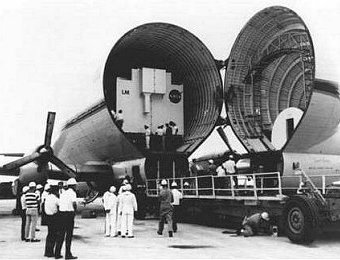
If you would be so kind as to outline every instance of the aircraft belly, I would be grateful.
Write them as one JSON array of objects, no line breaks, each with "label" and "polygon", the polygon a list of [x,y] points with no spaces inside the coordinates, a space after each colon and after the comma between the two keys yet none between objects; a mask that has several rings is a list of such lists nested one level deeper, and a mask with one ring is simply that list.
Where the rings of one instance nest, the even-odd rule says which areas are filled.
[{"label": "aircraft belly", "polygon": [[94,162],[102,161],[111,162],[136,159],[144,156],[129,142],[121,131],[117,127],[114,123],[105,105],[104,107],[80,121],[62,130],[61,134],[54,146],[54,151],[55,155],[67,164],[72,164],[81,165],[91,161]]}]

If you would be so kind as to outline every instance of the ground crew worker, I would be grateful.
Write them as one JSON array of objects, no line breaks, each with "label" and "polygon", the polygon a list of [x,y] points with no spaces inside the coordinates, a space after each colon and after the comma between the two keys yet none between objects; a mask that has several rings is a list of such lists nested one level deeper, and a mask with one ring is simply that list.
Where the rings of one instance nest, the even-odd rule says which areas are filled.
[{"label": "ground crew worker", "polygon": [[25,199],[25,194],[28,192],[29,188],[28,186],[24,186],[22,190],[22,194],[20,199],[21,203],[21,216],[22,220],[21,229],[21,240],[24,241],[26,240],[25,232],[26,220],[26,208],[27,210]]},{"label": "ground crew worker", "polygon": [[215,164],[213,159],[209,159],[208,164],[209,162],[208,170],[210,175],[215,175],[216,173],[217,166]]},{"label": "ground crew worker", "polygon": [[26,242],[38,242],[41,240],[35,239],[36,223],[37,225],[38,215],[38,209],[39,205],[38,196],[36,193],[36,183],[34,182],[30,182],[29,185],[29,191],[25,194],[26,212],[26,219],[25,234]]},{"label": "ground crew worker", "polygon": [[117,112],[119,113],[114,113],[114,117],[117,127],[122,130],[123,125],[124,121],[123,115],[123,111],[121,109]]},{"label": "ground crew worker", "polygon": [[66,234],[65,249],[65,259],[77,259],[77,257],[72,255],[71,250],[71,245],[73,233],[74,225],[75,212],[77,208],[76,197],[77,199],[75,190],[77,183],[74,178],[70,178],[66,183],[65,189],[60,195],[59,209],[60,211],[60,222],[58,226],[59,232],[56,243],[55,255],[55,259],[62,258],[61,254],[61,250]]},{"label": "ground crew worker", "polygon": [[41,225],[48,225],[46,221],[46,216],[44,208],[45,208],[44,205],[46,198],[50,192],[50,184],[47,183],[46,185],[45,183],[44,190],[41,195]]},{"label": "ground crew worker", "polygon": [[145,137],[146,149],[150,149],[150,141],[151,131],[149,127],[150,126],[144,125],[145,133]]},{"label": "ground crew worker", "polygon": [[127,234],[128,239],[129,238],[133,238],[134,237],[133,232],[133,227],[134,211],[137,211],[137,203],[135,195],[130,192],[132,188],[130,184],[128,184],[123,188],[123,192],[121,195],[119,199],[119,207],[118,211],[121,216],[122,214],[121,221],[121,230],[123,239]]},{"label": "ground crew worker", "polygon": [[157,234],[162,235],[162,234],[164,227],[164,222],[167,220],[169,237],[173,236],[172,218],[173,212],[173,208],[172,204],[174,200],[172,193],[168,188],[167,182],[164,178],[161,182],[161,188],[158,199],[159,199],[160,205],[160,219]]},{"label": "ground crew worker", "polygon": [[[123,192],[123,187],[127,185],[128,183],[129,185],[129,180],[125,178],[124,178],[118,192],[118,204],[117,209],[119,206],[119,198],[120,196]],[[123,234],[121,232],[121,216],[123,215],[119,214],[118,213],[117,220],[117,231],[118,235],[119,235]]]},{"label": "ground crew worker", "polygon": [[177,188],[177,184],[176,182],[172,182],[171,186],[171,190],[173,197],[173,201],[172,206],[173,204],[173,215],[172,219],[173,223],[173,232],[177,232],[177,226],[178,218],[180,211],[180,202],[183,197],[183,195]]},{"label": "ground crew worker", "polygon": [[239,233],[246,237],[257,235],[259,233],[271,234],[272,232],[271,226],[269,220],[270,220],[269,215],[267,212],[261,212],[263,213],[258,213],[254,214],[249,217],[245,217],[245,218],[242,223],[242,228]]},{"label": "ground crew worker", "polygon": [[222,165],[222,166],[225,170],[227,175],[234,175],[233,178],[235,185],[236,188],[238,188],[238,180],[236,175],[235,177],[236,169],[236,165],[234,160],[233,159],[233,155],[229,155],[229,159],[225,162]]},{"label": "ground crew worker", "polygon": [[59,213],[58,214],[59,204],[59,199],[58,197],[59,193],[58,186],[53,186],[48,189],[47,188],[48,193],[45,197],[44,206],[43,212],[45,212],[45,220],[48,227],[48,231],[46,239],[44,256],[47,257],[55,257],[55,249],[58,231]]},{"label": "ground crew worker", "polygon": [[105,233],[106,237],[116,237],[117,235],[117,210],[118,200],[116,194],[115,196],[116,188],[112,185],[109,190],[104,193],[103,198],[103,202],[106,215],[105,229]]}]

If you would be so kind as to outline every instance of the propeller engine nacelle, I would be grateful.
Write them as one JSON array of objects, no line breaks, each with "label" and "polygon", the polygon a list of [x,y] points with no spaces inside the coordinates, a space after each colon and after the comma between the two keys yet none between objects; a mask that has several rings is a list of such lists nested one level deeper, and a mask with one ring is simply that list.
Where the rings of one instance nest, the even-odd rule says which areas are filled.
[{"label": "propeller engine nacelle", "polygon": [[47,168],[39,166],[38,165],[34,163],[30,163],[30,164],[22,166],[20,169],[19,182],[23,185],[28,185],[29,182],[33,181],[37,183],[45,183],[47,180],[48,179],[47,174]]}]

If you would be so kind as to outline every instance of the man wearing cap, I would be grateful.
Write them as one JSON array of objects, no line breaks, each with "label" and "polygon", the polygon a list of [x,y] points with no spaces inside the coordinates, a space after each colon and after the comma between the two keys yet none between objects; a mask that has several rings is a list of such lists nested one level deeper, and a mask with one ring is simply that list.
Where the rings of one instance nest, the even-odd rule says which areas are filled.
[{"label": "man wearing cap", "polygon": [[46,183],[44,187],[44,190],[41,195],[41,225],[48,225],[46,221],[46,216],[45,209],[44,205],[46,198],[50,192],[50,184]]},{"label": "man wearing cap", "polygon": [[117,235],[117,210],[118,200],[116,194],[115,196],[116,188],[112,185],[109,190],[104,193],[103,198],[103,202],[106,215],[105,232],[106,236],[116,237]]},{"label": "man wearing cap", "polygon": [[75,212],[77,207],[76,200],[76,195],[75,188],[77,184],[76,180],[74,178],[70,178],[67,182],[66,188],[60,195],[59,207],[60,213],[60,219],[58,227],[59,227],[59,232],[56,243],[55,254],[56,259],[62,258],[61,254],[61,250],[66,234],[65,251],[65,259],[77,259],[77,257],[72,255],[71,250],[71,245],[73,233],[74,225]]},{"label": "man wearing cap", "polygon": [[247,217],[243,220],[242,227],[241,231],[239,233],[244,235],[244,237],[247,237],[257,235],[258,233],[271,234],[272,232],[271,226],[269,220],[270,222],[269,214],[266,212],[261,212],[263,213],[258,213],[254,214],[249,217]]},{"label": "man wearing cap", "polygon": [[55,248],[57,236],[59,220],[59,215],[58,211],[59,207],[59,200],[58,196],[59,192],[58,186],[49,186],[48,189],[44,189],[49,193],[45,196],[43,212],[45,212],[45,220],[48,227],[48,231],[46,239],[45,250],[44,256],[49,257],[54,257],[55,255]]},{"label": "man wearing cap", "polygon": [[233,159],[233,155],[229,155],[229,159],[225,162],[222,165],[222,166],[225,170],[227,175],[234,175],[233,178],[234,184],[235,182],[235,187],[238,188],[238,180],[236,175],[236,165],[234,160]]},{"label": "man wearing cap", "polygon": [[119,198],[119,206],[118,211],[121,216],[121,232],[123,239],[127,234],[128,238],[133,238],[133,227],[134,211],[137,211],[137,203],[135,195],[130,192],[132,188],[130,184],[126,184],[123,189],[123,192]]},{"label": "man wearing cap", "polygon": [[165,221],[167,220],[169,237],[173,236],[172,218],[173,212],[173,208],[172,204],[174,200],[172,193],[168,188],[168,186],[167,182],[164,178],[161,182],[161,188],[158,199],[159,199],[160,205],[160,219],[157,234],[162,235],[163,230]]},{"label": "man wearing cap", "polygon": [[208,164],[209,162],[208,170],[210,175],[215,175],[216,173],[217,166],[215,164],[213,159],[209,159]]},{"label": "man wearing cap", "polygon": [[21,216],[22,220],[21,231],[21,240],[24,241],[26,240],[25,232],[26,220],[26,210],[27,208],[25,200],[25,194],[28,192],[29,188],[28,186],[24,186],[22,190],[22,194],[20,198],[21,204]]},{"label": "man wearing cap", "polygon": [[[121,195],[123,192],[124,187],[128,184],[129,184],[129,180],[125,177],[122,181],[122,183],[119,189],[118,194],[118,198],[117,196],[118,201],[118,205],[117,208],[119,207],[119,203]],[[118,213],[117,220],[117,231],[118,235],[121,235],[121,217],[122,215]]]},{"label": "man wearing cap", "polygon": [[27,193],[25,194],[26,212],[26,219],[25,234],[26,242],[38,242],[41,240],[35,239],[35,235],[36,227],[38,216],[38,209],[39,205],[38,196],[36,193],[36,183],[34,182],[30,182],[29,185],[29,189]]},{"label": "man wearing cap", "polygon": [[173,223],[173,232],[177,232],[177,227],[178,217],[180,210],[180,201],[183,197],[182,193],[177,189],[177,184],[174,180],[171,185],[171,190],[173,197],[173,204],[172,202],[173,208],[173,215],[172,219]]}]

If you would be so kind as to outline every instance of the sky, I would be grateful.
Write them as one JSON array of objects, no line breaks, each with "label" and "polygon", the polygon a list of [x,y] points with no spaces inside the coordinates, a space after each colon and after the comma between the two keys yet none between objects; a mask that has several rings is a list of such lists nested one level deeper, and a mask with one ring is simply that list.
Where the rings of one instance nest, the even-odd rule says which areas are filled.
[{"label": "sky", "polygon": [[292,9],[303,19],[311,33],[316,55],[316,77],[339,82],[340,68],[340,1],[320,1],[228,0],[157,0],[67,0],[7,0],[0,2],[0,116],[1,123],[0,132],[0,152],[29,152],[43,143],[47,112],[54,110],[57,114],[53,139],[57,139],[59,131],[66,121],[103,97],[101,74],[107,55],[118,39],[131,29],[145,23],[154,22],[167,22],[183,27],[198,37],[208,48],[216,59],[226,59],[237,36],[241,29],[254,14],[264,8],[275,5],[281,5]]}]

